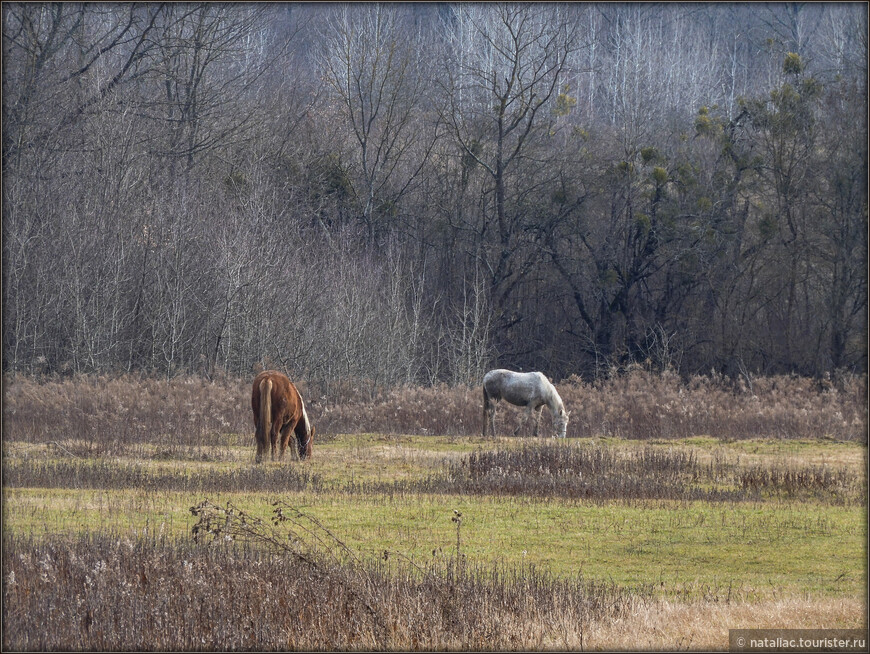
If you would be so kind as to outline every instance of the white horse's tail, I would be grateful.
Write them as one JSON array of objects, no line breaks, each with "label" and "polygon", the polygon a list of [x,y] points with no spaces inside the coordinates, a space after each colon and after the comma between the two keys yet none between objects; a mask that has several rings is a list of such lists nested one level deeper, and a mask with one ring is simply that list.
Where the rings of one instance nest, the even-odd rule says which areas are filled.
[{"label": "white horse's tail", "polygon": [[486,435],[489,410],[491,400],[486,388],[485,383],[483,386],[483,428],[482,433],[485,438]]}]

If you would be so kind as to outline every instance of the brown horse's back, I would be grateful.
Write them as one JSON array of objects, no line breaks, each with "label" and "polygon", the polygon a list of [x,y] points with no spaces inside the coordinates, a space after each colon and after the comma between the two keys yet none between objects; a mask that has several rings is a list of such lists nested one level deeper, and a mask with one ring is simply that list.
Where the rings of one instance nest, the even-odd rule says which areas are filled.
[{"label": "brown horse's back", "polygon": [[255,377],[252,387],[252,408],[256,427],[260,422],[261,383],[271,381],[271,392],[268,399],[264,398],[265,402],[269,404],[274,413],[284,414],[298,394],[295,387],[284,374],[274,371],[263,371]]},{"label": "brown horse's back", "polygon": [[293,383],[280,372],[270,370],[259,373],[253,381],[251,401],[257,446],[257,462],[261,461],[263,454],[267,448],[271,448],[271,455],[274,460],[278,445],[280,445],[280,458],[282,458],[291,433],[295,433],[299,443],[299,451],[301,458],[305,458],[311,454],[311,439],[314,430],[310,425],[301,396]]}]

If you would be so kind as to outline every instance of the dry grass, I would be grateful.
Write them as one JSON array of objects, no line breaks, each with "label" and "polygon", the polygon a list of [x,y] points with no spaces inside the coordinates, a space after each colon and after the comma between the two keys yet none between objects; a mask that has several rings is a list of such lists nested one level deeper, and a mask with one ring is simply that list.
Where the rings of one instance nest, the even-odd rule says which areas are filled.
[{"label": "dry grass", "polygon": [[743,501],[774,497],[788,499],[815,499],[834,504],[863,502],[866,496],[866,479],[860,474],[845,467],[769,464],[746,467],[717,457],[702,464],[691,450],[675,448],[665,450],[647,445],[629,451],[585,444],[566,446],[560,443],[541,442],[512,448],[473,452],[451,467],[445,476],[430,478],[424,486],[430,492],[444,486],[446,492],[541,497],[563,497],[599,500],[666,499],[682,500]]},{"label": "dry grass", "polygon": [[245,413],[245,395],[238,380],[218,380],[211,382],[201,378],[183,377],[167,380],[128,375],[118,377],[81,375],[73,378],[38,380],[18,376],[4,379],[4,440],[32,442],[62,441],[72,455],[83,457],[103,457],[144,454],[141,447],[146,443],[164,458],[196,458],[201,446],[221,444],[218,435],[253,433],[249,397]]},{"label": "dry grass", "polygon": [[[583,645],[588,650],[671,650],[710,650],[727,651],[729,646],[728,629],[800,628],[804,629],[867,628],[867,604],[857,598],[790,598],[749,603],[704,602],[684,603],[660,600],[640,608],[627,617],[611,621],[597,621],[590,625],[583,637]],[[575,633],[569,643],[570,649],[579,649],[581,635]]]},{"label": "dry grass", "polygon": [[321,478],[305,469],[286,465],[262,466],[241,466],[223,470],[207,470],[182,474],[175,471],[158,469],[137,464],[116,464],[104,461],[80,461],[76,460],[56,461],[25,460],[15,464],[3,462],[3,483],[6,488],[25,487],[90,489],[136,489],[144,491],[220,492],[273,491],[291,492],[304,490],[318,492],[324,488]]},{"label": "dry grass", "polygon": [[[583,438],[605,436],[636,439],[674,439],[702,435],[728,440],[753,438],[761,436],[793,439],[826,437],[837,440],[866,440],[867,409],[866,400],[866,376],[845,377],[838,385],[820,383],[808,378],[781,376],[755,379],[750,389],[744,384],[733,384],[717,376],[695,377],[686,381],[673,374],[655,374],[636,369],[624,375],[588,384],[575,376],[556,385],[571,416],[566,436]],[[330,403],[323,397],[319,419],[325,429],[344,432],[367,431],[385,433],[444,434],[468,435],[481,433],[482,403],[479,388],[452,388],[440,386],[432,388],[392,389],[375,398],[349,396],[341,403]],[[520,424],[523,412],[503,402],[498,408],[497,428],[502,434],[513,433]],[[543,433],[550,428],[549,414],[544,410]]]},{"label": "dry grass", "polygon": [[580,580],[559,580],[530,568],[471,567],[460,558],[447,559],[423,568],[394,557],[362,562],[346,557],[327,531],[310,522],[291,532],[292,540],[261,523],[252,524],[238,511],[231,526],[225,513],[216,513],[216,522],[199,533],[209,544],[193,545],[190,541],[132,540],[108,534],[40,541],[6,536],[3,545],[4,650],[244,650],[525,649],[563,638],[566,623],[582,627],[593,619],[615,620],[630,614],[650,598],[607,584],[586,583]]},{"label": "dry grass", "polygon": [[[654,374],[636,369],[624,375],[588,384],[575,377],[557,384],[570,416],[568,437],[614,437],[634,439],[676,439],[704,435],[728,441],[749,438],[818,439],[867,442],[866,376],[842,377],[836,385],[798,377],[783,376],[754,379],[751,387],[710,376],[683,380],[670,373]],[[71,439],[77,444],[74,453],[80,456],[136,455],[143,442],[159,448],[167,458],[196,458],[202,445],[233,444],[248,440],[253,431],[249,396],[250,380],[181,377],[164,380],[128,375],[117,377],[91,376],[46,380],[17,377],[4,379],[5,439],[34,442]],[[299,383],[321,442],[336,433],[366,433],[470,436],[481,433],[482,403],[479,388],[444,387],[382,389],[372,394],[367,384],[349,385],[334,395],[321,394]],[[496,427],[503,433],[514,433],[523,412],[502,402]],[[542,429],[549,429],[549,414],[545,410]]]},{"label": "dry grass", "polygon": [[[305,525],[324,543],[319,549],[275,541],[270,549],[244,542],[238,527],[216,532],[210,546],[187,541],[132,540],[110,534],[35,541],[26,537],[5,537],[3,543],[4,650],[382,649],[381,650],[567,649],[569,650],[728,650],[728,628],[866,628],[866,603],[856,598],[784,598],[749,603],[730,601],[725,597],[685,602],[652,599],[648,591],[629,591],[607,584],[561,581],[535,570],[509,567],[473,568],[453,559],[423,569],[395,558],[360,563],[330,552],[329,536],[315,525]],[[277,534],[259,525],[260,546]]]}]

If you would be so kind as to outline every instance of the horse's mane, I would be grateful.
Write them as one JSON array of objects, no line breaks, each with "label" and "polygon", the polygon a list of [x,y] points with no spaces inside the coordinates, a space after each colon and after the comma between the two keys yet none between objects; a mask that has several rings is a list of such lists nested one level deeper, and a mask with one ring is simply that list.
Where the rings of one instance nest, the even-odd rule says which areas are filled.
[{"label": "horse's mane", "polygon": [[305,434],[306,438],[311,432],[311,425],[304,402],[301,395],[302,394],[297,392],[301,408],[302,416],[302,421],[299,421],[304,424]]}]

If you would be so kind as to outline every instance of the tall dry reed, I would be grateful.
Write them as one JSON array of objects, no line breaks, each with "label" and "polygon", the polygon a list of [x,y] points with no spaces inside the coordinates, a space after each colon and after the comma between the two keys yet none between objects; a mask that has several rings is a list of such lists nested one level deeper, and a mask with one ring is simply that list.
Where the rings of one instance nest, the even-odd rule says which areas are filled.
[{"label": "tall dry reed", "polygon": [[66,650],[349,650],[528,649],[559,643],[568,624],[572,637],[596,620],[621,620],[651,599],[651,589],[624,590],[611,584],[558,579],[527,566],[475,568],[456,557],[421,566],[390,555],[366,561],[338,557],[320,528],[318,545],[297,546],[279,529],[239,512],[202,504],[193,509],[201,518],[197,541],[123,537],[105,532],[68,538],[46,539],[5,535],[3,541],[3,650]]},{"label": "tall dry reed", "polygon": [[[866,376],[845,377],[835,384],[794,376],[762,377],[736,385],[718,376],[694,377],[686,381],[670,373],[651,373],[636,369],[624,375],[589,383],[574,377],[556,385],[571,415],[567,437],[616,437],[636,439],[672,439],[703,435],[729,440],[761,437],[806,439],[819,438],[867,442]],[[139,443],[150,443],[174,458],[197,455],[199,446],[211,446],[224,434],[245,440],[253,436],[253,425],[250,407],[250,380],[183,377],[167,380],[128,375],[119,377],[89,376],[42,380],[17,376],[4,379],[4,437],[13,441],[42,442],[62,439],[75,441],[76,454],[92,456],[120,454]],[[319,393],[302,380],[299,385],[320,440],[336,433],[400,433],[465,436],[479,434],[482,426],[482,398],[480,388],[438,386],[383,389],[373,393],[365,384],[358,384],[356,394],[347,388],[337,397]],[[496,430],[510,435],[520,426],[524,411],[501,402]],[[542,434],[550,430],[548,410],[543,409]]]}]

